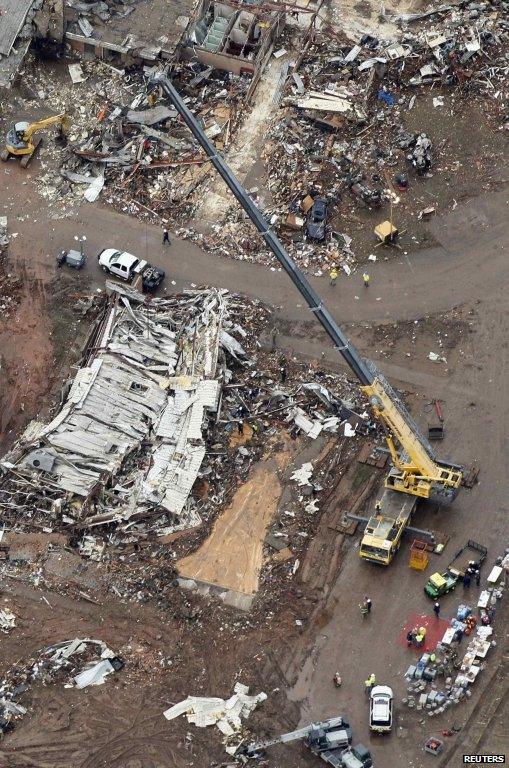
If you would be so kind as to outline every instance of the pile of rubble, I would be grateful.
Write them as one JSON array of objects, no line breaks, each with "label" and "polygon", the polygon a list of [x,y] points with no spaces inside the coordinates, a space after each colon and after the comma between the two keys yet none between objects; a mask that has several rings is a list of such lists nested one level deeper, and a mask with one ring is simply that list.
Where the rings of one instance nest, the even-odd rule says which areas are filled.
[{"label": "pile of rubble", "polygon": [[45,685],[59,681],[66,687],[84,688],[103,684],[108,676],[124,667],[124,661],[102,641],[89,638],[76,638],[41,649],[23,666],[18,664],[8,672],[0,684],[0,732],[6,733],[12,731],[17,723],[28,711],[27,707],[20,703],[20,699],[26,703],[27,695],[35,684]]},{"label": "pile of rubble", "polygon": [[[419,177],[428,177],[441,162],[445,139],[440,135],[431,137],[425,131],[405,128],[417,101],[427,101],[433,93],[432,105],[437,111],[480,103],[487,121],[495,129],[507,126],[507,81],[509,73],[507,3],[496,0],[480,3],[464,2],[423,13],[397,17],[402,28],[397,40],[384,40],[365,33],[355,44],[345,35],[329,27],[316,33],[296,71],[290,69],[279,112],[268,134],[263,153],[268,173],[268,201],[257,199],[295,260],[302,266],[319,274],[335,265],[350,273],[357,263],[365,261],[376,242],[373,232],[357,254],[351,237],[370,220],[365,213],[384,207],[401,204],[409,214],[420,218],[430,213],[405,193]],[[200,244],[223,255],[273,264],[273,254],[254,245],[244,215],[235,208],[229,211],[224,222],[210,235],[200,239]],[[313,238],[307,226],[317,197],[329,203],[326,238]]]},{"label": "pile of rubble", "polygon": [[[42,67],[25,66],[24,81],[38,99],[44,99],[52,111],[67,113],[70,124],[65,151],[49,142],[41,157],[44,172],[39,178],[38,192],[60,211],[69,211],[75,203],[85,200],[93,202],[100,196],[122,212],[143,215],[164,215],[176,222],[188,212],[190,197],[208,174],[210,166],[197,149],[193,139],[179,121],[176,112],[160,97],[159,88],[150,85],[150,78],[159,70],[154,66],[128,72],[105,63],[84,61],[80,64],[70,64],[59,78],[50,79]],[[183,63],[174,69],[172,76],[190,108],[200,119],[208,136],[220,151],[228,146],[238,126],[244,97],[249,85],[248,78],[214,70],[195,63]]]},{"label": "pile of rubble", "polygon": [[238,735],[242,728],[243,723],[251,714],[257,706],[267,699],[267,695],[262,692],[256,695],[249,695],[249,687],[237,681],[234,686],[233,695],[226,700],[216,697],[201,697],[189,696],[184,700],[164,711],[163,715],[168,721],[185,714],[188,722],[202,728],[212,725],[216,726],[225,738],[227,754],[234,755],[238,747]]}]

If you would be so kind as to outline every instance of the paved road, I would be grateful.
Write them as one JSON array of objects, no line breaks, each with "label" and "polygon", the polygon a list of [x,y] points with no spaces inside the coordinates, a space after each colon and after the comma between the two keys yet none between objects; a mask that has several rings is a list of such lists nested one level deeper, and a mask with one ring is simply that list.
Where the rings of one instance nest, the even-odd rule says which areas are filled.
[{"label": "paved road", "polygon": [[[418,522],[447,529],[452,535],[450,551],[471,536],[488,544],[490,561],[507,542],[507,467],[509,420],[509,401],[507,345],[507,301],[509,232],[507,227],[508,195],[501,192],[460,206],[453,213],[429,224],[439,247],[373,265],[371,287],[365,292],[358,275],[340,280],[336,288],[329,287],[326,280],[312,278],[335,316],[348,323],[396,321],[447,310],[460,303],[475,304],[478,321],[468,351],[449,377],[440,379],[411,370],[391,371],[409,381],[418,380],[429,395],[436,395],[437,386],[447,401],[447,436],[440,453],[468,463],[477,460],[481,466],[481,483],[471,493],[463,492],[451,510],[428,514]],[[421,589],[423,577],[407,568],[408,553],[401,550],[397,562],[389,570],[375,570],[360,563],[354,550],[350,551],[330,601],[331,621],[320,634],[314,651],[293,693],[303,698],[302,720],[316,719],[347,708],[358,736],[369,742],[362,691],[364,675],[372,671],[402,693],[401,675],[410,659],[395,643],[396,634],[411,612],[430,611]],[[23,185],[19,170],[10,166],[5,185],[0,185],[0,206],[7,207],[11,228],[19,231],[11,249],[14,258],[25,262],[34,256],[46,281],[52,280],[55,253],[71,244],[72,234],[86,234],[89,255],[108,245],[128,249],[165,267],[177,290],[193,282],[213,284],[252,295],[276,306],[281,317],[289,321],[309,319],[309,313],[284,274],[243,262],[223,260],[202,252],[191,243],[175,240],[170,249],[162,247],[160,229],[117,214],[102,206],[81,207],[78,219],[48,220],[29,185]],[[394,738],[373,743],[378,768],[423,764],[413,739]],[[368,624],[359,626],[358,603],[366,592],[372,596],[374,609]],[[23,212],[31,219],[13,222],[12,204],[24,194]],[[102,276],[91,257],[86,270],[94,283],[102,284]],[[338,693],[331,685],[331,675],[338,668],[346,682]],[[451,596],[444,601],[443,614],[449,616],[458,600]],[[305,342],[298,340],[293,348],[305,348]]]}]

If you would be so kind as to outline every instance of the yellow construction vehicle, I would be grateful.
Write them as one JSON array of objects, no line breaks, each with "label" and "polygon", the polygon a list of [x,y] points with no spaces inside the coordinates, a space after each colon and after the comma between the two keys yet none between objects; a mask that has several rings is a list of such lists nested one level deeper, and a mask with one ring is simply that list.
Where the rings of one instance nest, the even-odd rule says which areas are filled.
[{"label": "yellow construction vehicle", "polygon": [[22,167],[26,168],[41,142],[41,137],[34,137],[34,134],[54,124],[59,124],[61,133],[65,133],[68,127],[68,119],[64,112],[32,123],[25,121],[17,122],[7,133],[5,148],[0,152],[0,159],[5,162],[12,156],[21,158],[21,163]]},{"label": "yellow construction vehicle", "polygon": [[403,534],[419,498],[447,505],[455,499],[463,480],[463,471],[460,466],[438,460],[427,438],[422,434],[400,399],[374,363],[362,357],[325,307],[320,297],[288,254],[266,220],[205,134],[202,128],[170,81],[162,75],[153,78],[152,83],[161,87],[208,156],[212,164],[226,183],[304,299],[315,317],[319,321],[333,343],[359,381],[362,390],[368,398],[374,414],[384,430],[393,465],[385,481],[385,492],[376,506],[375,515],[368,520],[359,555],[364,559],[383,564],[389,564],[398,548]]}]

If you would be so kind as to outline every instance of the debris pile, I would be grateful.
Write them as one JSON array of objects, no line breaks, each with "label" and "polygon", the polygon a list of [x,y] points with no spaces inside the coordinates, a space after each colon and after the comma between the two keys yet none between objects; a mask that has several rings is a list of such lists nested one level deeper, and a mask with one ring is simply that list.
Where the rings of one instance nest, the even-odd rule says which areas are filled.
[{"label": "debris pile", "polygon": [[8,609],[2,609],[0,612],[0,631],[7,633],[11,631],[16,625],[15,621],[16,617],[14,613]]},{"label": "debris pile", "polygon": [[[129,74],[104,63],[83,61],[79,66],[79,78],[61,83],[49,80],[43,69],[27,67],[26,85],[46,101],[53,111],[68,113],[70,120],[67,148],[63,151],[55,146],[49,149],[43,164],[46,172],[40,179],[40,193],[65,211],[84,199],[93,202],[100,195],[122,212],[143,215],[165,214],[175,222],[189,210],[189,198],[209,173],[209,164],[197,149],[193,139],[178,120],[176,111],[161,98],[158,88],[150,84],[150,78],[158,71],[157,67],[147,67]],[[188,106],[200,119],[208,135],[219,151],[228,146],[240,122],[243,100],[249,85],[249,78],[213,70],[198,64],[184,63],[176,67],[172,75],[180,91],[185,95]]]},{"label": "debris pile", "polygon": [[26,695],[34,685],[39,683],[45,685],[58,681],[66,687],[82,688],[103,684],[107,676],[123,668],[125,662],[102,641],[89,638],[75,638],[42,649],[23,666],[18,664],[8,672],[0,684],[0,731],[5,733],[13,730],[16,724],[28,711],[27,707],[21,704],[19,700],[26,702]]},{"label": "debris pile", "polygon": [[[130,287],[107,283],[111,296],[96,323],[82,365],[69,388],[62,407],[49,424],[31,423],[2,463],[0,495],[6,527],[19,531],[61,531],[81,556],[99,564],[116,562],[114,583],[105,578],[102,582],[118,596],[144,599],[165,589],[176,558],[185,555],[207,536],[215,520],[247,478],[253,465],[285,440],[315,440],[324,436],[355,451],[354,435],[374,432],[360,391],[343,375],[330,374],[298,361],[279,350],[266,352],[259,345],[270,327],[270,313],[261,303],[215,290],[191,290],[171,298],[146,300]],[[274,521],[273,531],[297,556],[316,522],[318,495],[326,483],[327,469],[318,464]],[[39,558],[40,568],[28,573],[9,560],[6,569],[37,584],[53,583],[46,566],[47,553]],[[118,563],[143,545],[150,556],[130,558],[127,570]]]},{"label": "debris pile", "polygon": [[[78,372],[62,409],[49,425],[32,422],[2,465],[10,481],[3,484],[2,497],[7,509],[18,510],[25,506],[28,518],[34,517],[31,502],[37,499],[37,516],[46,515],[68,524],[91,526],[169,514],[177,527],[187,527],[198,524],[199,518],[186,503],[205,454],[202,425],[219,406],[220,382],[215,377],[222,320],[225,310],[222,291],[192,292],[184,297],[179,312],[173,313],[174,300],[155,299],[148,305],[142,304],[144,297],[140,294],[133,309],[124,288],[109,284],[113,294],[93,337],[93,347],[86,364]],[[128,461],[143,444],[147,447],[141,467]]]},{"label": "debris pile", "polygon": [[[418,126],[430,105],[439,111],[446,108],[460,117],[476,103],[484,114],[488,128],[502,128],[507,119],[504,112],[505,86],[509,72],[507,60],[509,25],[504,15],[504,4],[494,1],[480,4],[463,2],[456,6],[442,6],[438,22],[437,11],[398,17],[403,27],[397,41],[378,39],[366,33],[353,45],[346,35],[328,27],[316,33],[293,77],[288,75],[281,105],[266,138],[263,155],[268,172],[267,190],[254,188],[254,195],[298,264],[320,275],[334,265],[342,267],[348,273],[366,259],[376,240],[365,233],[377,209],[390,204],[416,218],[423,206],[420,179],[441,171],[454,160],[446,153],[451,141],[441,135],[434,136]],[[201,245],[222,254],[273,265],[273,255],[253,243],[244,215],[235,208],[228,211],[225,221],[214,228],[214,233],[200,238]],[[315,238],[309,225],[317,199],[328,203],[325,238]]]}]

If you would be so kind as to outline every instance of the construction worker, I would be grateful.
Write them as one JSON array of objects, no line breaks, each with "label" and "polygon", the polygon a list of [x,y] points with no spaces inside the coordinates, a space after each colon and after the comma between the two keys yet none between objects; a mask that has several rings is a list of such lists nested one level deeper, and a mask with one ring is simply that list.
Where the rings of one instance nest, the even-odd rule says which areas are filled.
[{"label": "construction worker", "polygon": [[371,679],[370,677],[366,679],[364,683],[365,689],[365,693],[368,698],[369,698],[371,690],[372,685],[371,683]]},{"label": "construction worker", "polygon": [[421,648],[424,644],[424,637],[419,631],[419,633],[415,635],[415,641],[416,647]]},{"label": "construction worker", "polygon": [[363,279],[364,285],[367,289],[369,287],[370,279],[370,277],[368,273],[364,272],[363,275]]},{"label": "construction worker", "polygon": [[169,233],[166,227],[163,230],[163,238],[162,242],[164,246],[166,244],[171,245],[171,242],[169,237]]},{"label": "construction worker", "polygon": [[437,601],[434,603],[433,610],[437,619],[439,618],[440,610],[440,605],[438,601]]},{"label": "construction worker", "polygon": [[419,632],[422,636],[424,639],[426,636],[427,630],[426,628],[421,626],[420,628],[419,626]]},{"label": "construction worker", "polygon": [[364,606],[366,607],[368,614],[371,613],[372,602],[370,598],[366,595],[364,598]]},{"label": "construction worker", "polygon": [[337,281],[338,273],[337,269],[336,268],[334,264],[331,269],[329,274],[330,280],[330,284],[331,286],[335,286]]},{"label": "construction worker", "polygon": [[280,379],[282,383],[286,382],[287,375],[286,360],[283,356],[280,360]]},{"label": "construction worker", "polygon": [[435,663],[436,659],[436,655],[433,651],[430,655],[430,661],[432,664]]},{"label": "construction worker", "polygon": [[333,678],[334,685],[337,687],[340,687],[342,683],[342,680],[340,674],[339,676],[339,672],[336,671]]},{"label": "construction worker", "polygon": [[371,673],[370,678],[369,676],[370,686],[373,687],[376,683],[376,677],[374,673]]}]

